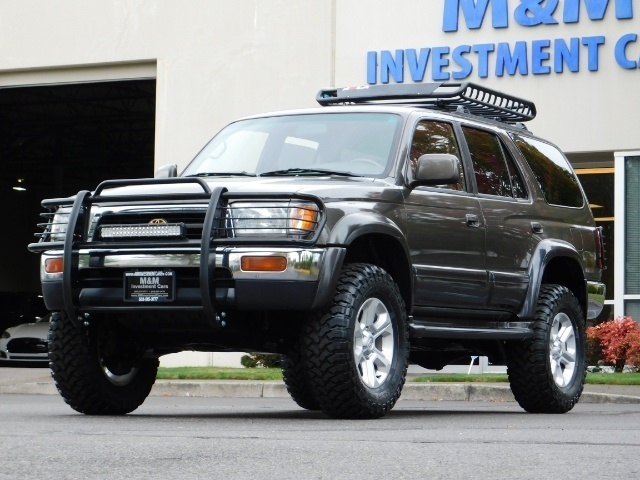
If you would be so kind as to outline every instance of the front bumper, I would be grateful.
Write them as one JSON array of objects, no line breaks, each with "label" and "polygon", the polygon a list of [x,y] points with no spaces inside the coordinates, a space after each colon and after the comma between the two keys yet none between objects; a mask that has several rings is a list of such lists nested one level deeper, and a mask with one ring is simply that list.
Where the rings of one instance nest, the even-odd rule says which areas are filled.
[{"label": "front bumper", "polygon": [[[197,249],[130,249],[126,250],[80,249],[77,256],[77,272],[73,281],[73,302],[79,313],[101,311],[142,311],[146,310],[185,311],[203,309],[203,304],[199,282],[200,254]],[[212,295],[217,311],[230,310],[306,310],[318,308],[329,300],[335,283],[334,273],[338,271],[346,250],[342,248],[282,248],[218,247],[215,251],[215,271],[211,278]],[[160,304],[132,303],[124,301],[124,272],[169,270],[176,271],[176,285],[174,301]],[[46,273],[45,262],[49,259],[63,256],[62,251],[46,251],[41,256],[41,276],[44,300],[48,310],[61,310],[65,308],[63,289],[63,273]],[[242,269],[241,260],[243,256],[273,256],[286,258],[286,268],[282,271],[246,271]]]}]

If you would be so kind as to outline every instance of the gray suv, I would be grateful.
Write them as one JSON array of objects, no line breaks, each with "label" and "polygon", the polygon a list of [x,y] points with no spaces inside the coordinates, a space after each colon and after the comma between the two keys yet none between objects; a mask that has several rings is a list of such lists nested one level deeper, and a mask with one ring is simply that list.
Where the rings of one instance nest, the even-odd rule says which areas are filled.
[{"label": "gray suv", "polygon": [[486,356],[495,363],[506,363],[515,399],[528,412],[564,413],[577,403],[584,385],[586,365],[585,323],[603,310],[604,286],[600,281],[604,258],[601,230],[596,227],[586,198],[569,163],[557,147],[531,134],[522,123],[536,116],[533,103],[470,83],[373,86],[322,90],[318,95],[319,108],[254,116],[231,123],[213,138],[178,177],[175,165],[161,168],[154,179],[110,180],[70,198],[43,200],[45,222],[39,241],[28,248],[41,254],[41,278],[45,302],[52,315],[49,344],[52,373],[61,396],[73,409],[88,414],[124,414],[135,410],[150,393],[161,355],[185,350],[270,352],[282,355],[283,381],[299,406],[340,418],[374,418],[384,416],[400,397],[409,362],[434,370],[474,354]]}]

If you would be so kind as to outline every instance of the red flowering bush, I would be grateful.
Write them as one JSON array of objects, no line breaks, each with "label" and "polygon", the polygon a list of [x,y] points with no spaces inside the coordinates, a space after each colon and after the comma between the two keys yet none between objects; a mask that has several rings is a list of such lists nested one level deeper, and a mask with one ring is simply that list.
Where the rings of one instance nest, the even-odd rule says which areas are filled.
[{"label": "red flowering bush", "polygon": [[622,372],[625,365],[630,365],[634,367],[640,367],[640,324],[636,322],[630,317],[619,317],[613,320],[608,321],[587,329],[587,336],[589,347],[591,348],[590,357],[592,358],[597,357],[602,360],[607,364],[614,366],[615,371]]}]

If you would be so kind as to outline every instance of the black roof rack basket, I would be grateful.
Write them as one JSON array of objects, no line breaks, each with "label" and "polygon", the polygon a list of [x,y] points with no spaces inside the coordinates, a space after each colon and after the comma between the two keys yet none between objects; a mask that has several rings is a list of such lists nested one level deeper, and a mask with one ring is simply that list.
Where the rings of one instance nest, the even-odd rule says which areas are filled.
[{"label": "black roof rack basket", "polygon": [[319,92],[316,99],[320,105],[325,106],[344,104],[380,103],[421,105],[432,106],[455,112],[461,107],[472,114],[509,123],[531,121],[536,115],[536,108],[533,102],[484,87],[470,82],[460,83],[445,82],[439,83],[373,85],[355,87],[324,89]]}]

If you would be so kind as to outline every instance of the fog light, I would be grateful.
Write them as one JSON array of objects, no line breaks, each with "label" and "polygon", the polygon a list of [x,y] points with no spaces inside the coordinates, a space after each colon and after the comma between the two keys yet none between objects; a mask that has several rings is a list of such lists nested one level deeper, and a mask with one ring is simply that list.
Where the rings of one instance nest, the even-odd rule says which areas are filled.
[{"label": "fog light", "polygon": [[58,273],[63,273],[63,257],[55,257],[53,258],[49,258],[45,260],[45,272],[49,274]]},{"label": "fog light", "polygon": [[285,257],[275,256],[243,256],[241,259],[241,267],[243,271],[282,271],[286,270],[287,264],[287,260]]}]

